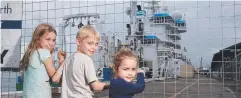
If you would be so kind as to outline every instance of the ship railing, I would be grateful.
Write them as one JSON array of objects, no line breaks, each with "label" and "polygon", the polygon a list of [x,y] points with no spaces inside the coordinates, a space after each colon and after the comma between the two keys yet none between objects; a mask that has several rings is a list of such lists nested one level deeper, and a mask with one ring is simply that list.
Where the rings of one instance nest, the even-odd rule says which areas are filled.
[{"label": "ship railing", "polygon": [[157,51],[170,51],[170,48],[160,48],[162,49],[157,49]]},{"label": "ship railing", "polygon": [[180,40],[181,36],[179,33],[176,33],[170,30],[167,30],[166,32],[168,36],[175,36],[173,37],[177,40]]}]

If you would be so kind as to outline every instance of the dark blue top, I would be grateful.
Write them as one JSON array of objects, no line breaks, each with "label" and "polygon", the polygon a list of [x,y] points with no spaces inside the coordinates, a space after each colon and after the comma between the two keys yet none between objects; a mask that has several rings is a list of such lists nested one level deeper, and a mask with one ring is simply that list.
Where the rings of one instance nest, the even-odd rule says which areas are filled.
[{"label": "dark blue top", "polygon": [[109,94],[109,98],[133,98],[134,94],[140,93],[144,90],[145,86],[144,75],[143,73],[138,73],[137,76],[137,81],[136,83],[128,82],[121,78],[112,78],[110,82]]}]

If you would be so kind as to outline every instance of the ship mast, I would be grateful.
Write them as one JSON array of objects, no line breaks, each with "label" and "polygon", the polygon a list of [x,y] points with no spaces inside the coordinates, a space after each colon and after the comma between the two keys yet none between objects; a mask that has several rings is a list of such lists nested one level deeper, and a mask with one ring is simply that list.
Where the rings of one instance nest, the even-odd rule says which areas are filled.
[{"label": "ship mast", "polygon": [[159,11],[159,7],[160,9],[161,7],[158,2],[160,1],[152,0],[152,1],[148,1],[145,3],[148,3],[148,7],[143,7],[146,9],[150,10],[152,15]]}]

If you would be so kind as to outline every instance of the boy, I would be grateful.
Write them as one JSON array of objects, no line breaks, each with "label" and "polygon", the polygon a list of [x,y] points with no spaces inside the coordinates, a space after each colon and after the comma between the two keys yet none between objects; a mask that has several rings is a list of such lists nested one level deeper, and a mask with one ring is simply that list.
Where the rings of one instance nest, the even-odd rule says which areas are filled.
[{"label": "boy", "polygon": [[98,43],[100,39],[100,35],[99,34],[92,26],[88,25],[81,27],[76,37],[77,49],[77,51],[71,55],[68,59],[66,59],[64,67],[62,68],[58,71],[59,73],[63,72],[61,98],[93,98],[92,96],[94,95],[92,91],[101,91],[105,88],[109,86],[109,84],[105,83],[99,82],[96,76],[96,74],[93,61],[92,61],[91,57],[95,52],[98,46]]}]

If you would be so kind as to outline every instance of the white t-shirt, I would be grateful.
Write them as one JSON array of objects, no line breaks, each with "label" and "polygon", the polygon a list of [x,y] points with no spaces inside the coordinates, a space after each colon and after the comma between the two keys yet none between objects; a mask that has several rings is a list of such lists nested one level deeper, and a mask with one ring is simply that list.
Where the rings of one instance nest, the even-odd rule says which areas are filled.
[{"label": "white t-shirt", "polygon": [[[74,53],[68,58],[67,58],[62,67],[63,68],[59,68],[58,73],[63,74],[62,81],[62,87],[61,98],[93,98],[93,92],[91,91],[90,84],[92,82],[98,80],[96,76],[96,74],[93,61],[92,60],[90,57],[82,53]],[[61,71],[62,70],[64,71]]]}]

